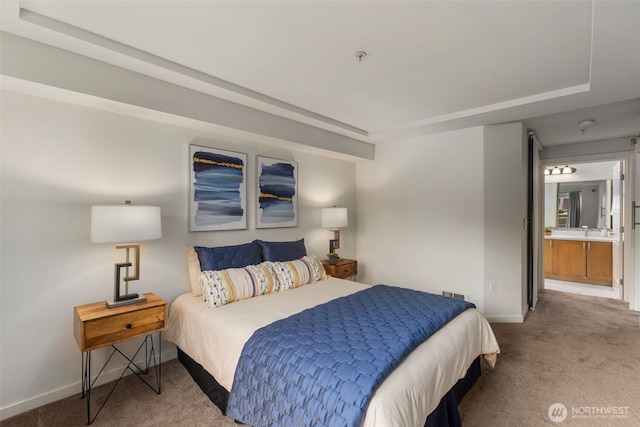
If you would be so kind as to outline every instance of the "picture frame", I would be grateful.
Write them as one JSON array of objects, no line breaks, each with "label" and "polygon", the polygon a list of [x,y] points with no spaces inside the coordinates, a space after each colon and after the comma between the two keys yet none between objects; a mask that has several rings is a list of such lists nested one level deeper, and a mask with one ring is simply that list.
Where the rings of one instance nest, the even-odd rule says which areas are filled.
[{"label": "picture frame", "polygon": [[256,194],[257,198],[256,207],[256,228],[266,228],[297,227],[298,213],[298,166],[297,162],[261,156],[257,156],[256,171]]},{"label": "picture frame", "polygon": [[191,144],[190,149],[190,180],[189,231],[210,231],[247,229],[247,154],[196,145]]}]

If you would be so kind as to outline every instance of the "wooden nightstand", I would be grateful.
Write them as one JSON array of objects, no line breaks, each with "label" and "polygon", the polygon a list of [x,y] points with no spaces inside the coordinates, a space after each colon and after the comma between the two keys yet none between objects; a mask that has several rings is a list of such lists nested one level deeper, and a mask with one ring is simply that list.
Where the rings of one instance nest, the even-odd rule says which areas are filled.
[{"label": "wooden nightstand", "polygon": [[347,259],[341,258],[337,260],[337,264],[333,265],[329,264],[328,260],[323,260],[322,262],[325,269],[326,273],[333,277],[341,278],[345,279],[357,276],[357,260]]},{"label": "wooden nightstand", "polygon": [[[128,369],[135,374],[153,390],[159,395],[161,391],[161,332],[167,330],[168,306],[166,302],[152,293],[145,293],[147,301],[113,308],[108,308],[105,301],[74,307],[74,335],[82,353],[82,398],[87,398],[87,423],[91,424],[100,412],[111,394]],[[116,352],[121,355],[129,362],[96,413],[91,417],[91,404],[90,393],[93,386],[105,368]],[[91,351],[105,346],[111,346],[113,350],[96,377],[92,381],[91,374]],[[133,356],[130,358],[117,348],[117,344],[137,337],[145,337]],[[156,388],[148,383],[141,375],[149,372],[151,359],[153,359],[155,370]],[[135,360],[140,353],[144,346],[144,368],[139,367]],[[158,345],[157,362],[153,337],[153,333],[158,333]]]}]

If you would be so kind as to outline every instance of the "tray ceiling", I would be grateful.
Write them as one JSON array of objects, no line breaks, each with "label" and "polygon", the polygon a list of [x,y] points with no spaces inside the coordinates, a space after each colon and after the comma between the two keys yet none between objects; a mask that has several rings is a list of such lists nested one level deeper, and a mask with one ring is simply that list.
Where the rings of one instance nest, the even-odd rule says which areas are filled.
[{"label": "tray ceiling", "polygon": [[[7,31],[251,107],[308,123],[372,143],[467,126],[526,119],[602,105],[640,97],[640,5],[635,2],[605,2],[471,1],[467,2],[273,1],[7,1],[2,4],[2,30]],[[361,61],[353,54],[357,51],[367,52]]]}]

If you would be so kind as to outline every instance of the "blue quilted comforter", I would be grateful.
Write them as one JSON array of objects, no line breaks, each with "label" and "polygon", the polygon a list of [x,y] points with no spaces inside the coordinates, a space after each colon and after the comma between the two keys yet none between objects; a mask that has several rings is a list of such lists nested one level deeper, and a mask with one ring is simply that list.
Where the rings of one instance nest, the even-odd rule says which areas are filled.
[{"label": "blue quilted comforter", "polygon": [[252,426],[359,426],[375,389],[384,379],[409,353],[450,320],[474,304],[459,300],[407,289],[383,285],[378,285],[306,310],[257,330],[244,346],[236,371],[227,409],[227,415]]}]

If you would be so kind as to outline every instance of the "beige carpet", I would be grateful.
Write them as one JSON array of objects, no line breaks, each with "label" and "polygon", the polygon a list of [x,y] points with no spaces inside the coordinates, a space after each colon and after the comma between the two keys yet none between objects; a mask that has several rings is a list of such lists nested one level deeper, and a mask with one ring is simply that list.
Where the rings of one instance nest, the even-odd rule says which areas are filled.
[{"label": "beige carpet", "polygon": [[[617,426],[640,426],[640,318],[638,313],[627,310],[625,304],[616,300],[544,290],[540,292],[540,299],[535,311],[530,313],[524,324],[492,324],[502,350],[495,369],[483,369],[483,375],[460,404],[464,426],[537,426],[544,425]],[[549,405],[560,403],[567,408],[568,416],[561,424],[550,421],[548,414]],[[612,411],[611,407],[617,407],[616,412],[626,411],[624,419],[595,414],[588,418],[586,411]],[[572,416],[574,408],[580,413]]]},{"label": "beige carpet", "polygon": [[[483,365],[483,375],[461,403],[460,410],[464,426],[510,426],[572,425],[581,426],[640,426],[640,322],[638,313],[629,312],[620,301],[568,294],[552,291],[541,291],[539,305],[524,324],[493,324],[502,351],[495,370]],[[125,378],[93,424],[98,426],[208,426],[237,427],[233,421],[224,417],[204,395],[176,359],[163,364],[162,394],[158,396],[133,376]],[[0,422],[1,427],[48,426],[81,426],[86,424],[86,401],[74,396]],[[567,408],[568,416],[562,423],[553,423],[548,416],[549,405],[560,402]],[[595,413],[588,418],[584,411],[611,411],[614,406],[622,419]],[[571,413],[575,410],[582,412],[579,419]],[[104,386],[98,389],[104,393]]]}]

